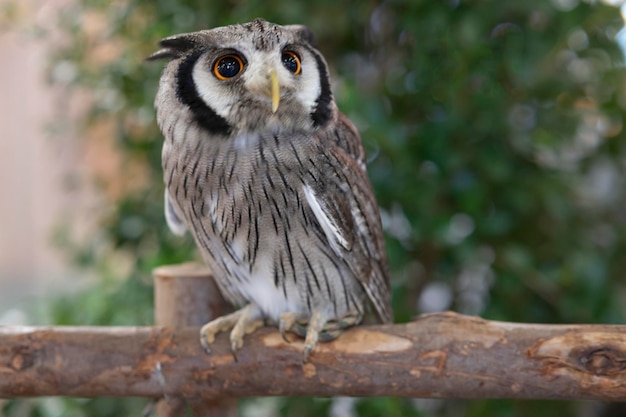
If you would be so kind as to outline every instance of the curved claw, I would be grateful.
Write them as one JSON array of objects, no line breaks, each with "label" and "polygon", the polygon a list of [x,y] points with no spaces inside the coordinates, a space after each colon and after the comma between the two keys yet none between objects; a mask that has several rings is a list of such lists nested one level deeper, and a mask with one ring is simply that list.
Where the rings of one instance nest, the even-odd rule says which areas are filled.
[{"label": "curved claw", "polygon": [[259,320],[260,314],[259,308],[253,305],[249,305],[233,313],[218,318],[206,324],[201,328],[200,335],[200,341],[203,348],[207,354],[211,353],[210,345],[214,342],[216,335],[221,332],[232,329],[230,334],[231,348],[235,361],[237,361],[237,350],[243,346],[243,337],[263,325],[263,321]]},{"label": "curved claw", "polygon": [[320,333],[323,329],[327,322],[327,318],[325,314],[318,310],[314,310],[309,320],[307,328],[305,342],[305,346],[303,354],[303,363],[307,362],[309,356],[311,352],[314,348],[319,340]]},{"label": "curved claw", "polygon": [[202,326],[200,333],[200,341],[203,348],[208,355],[212,352],[209,345],[213,343],[217,334],[230,329],[235,325],[240,318],[242,310],[217,318]]},{"label": "curved claw", "polygon": [[212,352],[207,341],[205,337],[201,336],[203,335],[201,334],[200,340],[202,347],[206,354],[211,354]]},{"label": "curved claw", "polygon": [[286,343],[291,343],[291,341],[287,338],[286,334],[287,330],[282,324],[279,327],[279,331],[282,338]]},{"label": "curved claw", "polygon": [[303,356],[303,363],[306,363],[311,352],[315,346],[316,345],[310,345],[306,344],[304,349]]},{"label": "curved claw", "polygon": [[362,316],[360,313],[356,312],[354,313],[350,313],[342,317],[335,320],[328,321],[320,332],[319,337],[319,341],[324,342],[328,342],[333,340],[340,336],[346,329],[355,325],[361,322]]},{"label": "curved claw", "polygon": [[[359,323],[363,316],[358,312],[353,312],[335,320],[328,321],[326,315],[320,311],[314,311],[309,320],[306,330],[306,335],[303,356],[303,363],[307,362],[310,355],[318,342],[327,342],[335,339],[347,328]],[[296,323],[295,328],[299,325]]]},{"label": "curved claw", "polygon": [[237,323],[235,325],[232,330],[230,334],[231,350],[236,362],[237,360],[237,352],[243,345],[243,339],[245,335],[251,333],[258,328],[263,326],[264,322],[261,320],[255,320],[253,315],[244,313]]},{"label": "curved claw", "polygon": [[234,340],[232,340],[231,343],[231,352],[233,356],[235,362],[238,362],[238,358],[237,353],[239,347],[238,346],[238,341]]},{"label": "curved claw", "polygon": [[289,339],[285,336],[288,331],[291,331],[294,326],[300,315],[294,312],[286,312],[280,315],[279,322],[279,331],[284,341],[288,343],[291,343]]}]

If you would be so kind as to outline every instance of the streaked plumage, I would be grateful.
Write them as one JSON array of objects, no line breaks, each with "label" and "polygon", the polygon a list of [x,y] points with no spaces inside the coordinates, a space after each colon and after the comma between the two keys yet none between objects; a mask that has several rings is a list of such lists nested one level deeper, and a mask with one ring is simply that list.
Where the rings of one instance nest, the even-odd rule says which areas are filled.
[{"label": "streaked plumage", "polygon": [[383,323],[392,321],[387,263],[378,210],[366,172],[364,154],[359,135],[350,121],[338,111],[332,96],[326,63],[320,53],[312,46],[312,34],[303,26],[280,26],[258,19],[253,22],[174,36],[161,41],[161,49],[150,58],[170,58],[163,72],[155,102],[158,122],[165,137],[162,156],[165,182],[166,219],[173,232],[179,234],[190,231],[205,261],[213,271],[223,295],[234,304],[246,308],[203,327],[202,342],[207,348],[215,333],[232,327],[231,340],[234,350],[241,346],[243,333],[261,318],[280,325],[281,331],[291,330],[306,336],[305,358],[318,340],[335,338],[341,328],[360,322],[370,300]]}]

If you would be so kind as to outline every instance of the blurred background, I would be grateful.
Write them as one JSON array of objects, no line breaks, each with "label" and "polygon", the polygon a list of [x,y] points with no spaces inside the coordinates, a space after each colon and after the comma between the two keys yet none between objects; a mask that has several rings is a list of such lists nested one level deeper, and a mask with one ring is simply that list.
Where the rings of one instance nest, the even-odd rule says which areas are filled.
[{"label": "blurred background", "polygon": [[[532,0],[521,2],[458,1],[408,1],[226,2],[149,0],[0,0],[0,194],[0,324],[147,325],[152,323],[151,269],[159,265],[197,259],[191,240],[168,233],[162,213],[161,142],[152,103],[163,64],[143,62],[163,36],[262,18],[281,24],[304,23],[317,34],[319,47],[331,66],[334,93],[340,107],[358,126],[370,159],[369,172],[381,209],[392,269],[395,321],[407,321],[419,313],[452,310],[498,320],[545,323],[624,323],[626,310],[626,90],[623,47],[617,40],[625,38],[622,1]],[[417,399],[269,398],[241,400],[241,416],[279,416],[550,416],[605,417],[626,415],[624,408],[591,402],[421,400]],[[147,400],[38,398],[1,402],[0,416],[140,416]]]}]

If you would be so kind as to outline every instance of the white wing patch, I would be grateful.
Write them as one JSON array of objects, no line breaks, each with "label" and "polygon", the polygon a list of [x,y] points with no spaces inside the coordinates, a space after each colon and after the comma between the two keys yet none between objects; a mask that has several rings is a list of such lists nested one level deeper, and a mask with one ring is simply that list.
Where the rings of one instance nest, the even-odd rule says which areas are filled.
[{"label": "white wing patch", "polygon": [[164,201],[165,199],[165,206],[164,208],[166,221],[169,228],[175,235],[180,236],[184,235],[187,229],[180,217],[176,212],[175,208],[170,198],[167,190],[165,190]]},{"label": "white wing patch", "polygon": [[305,197],[317,220],[325,234],[333,250],[338,254],[342,252],[339,245],[345,250],[349,250],[350,246],[334,220],[325,213],[319,201],[310,187],[306,183],[303,187]]}]

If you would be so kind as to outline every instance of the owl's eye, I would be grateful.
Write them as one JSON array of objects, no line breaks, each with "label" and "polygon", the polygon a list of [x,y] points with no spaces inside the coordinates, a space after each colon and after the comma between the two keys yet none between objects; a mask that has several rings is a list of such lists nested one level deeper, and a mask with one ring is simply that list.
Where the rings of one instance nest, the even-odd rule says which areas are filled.
[{"label": "owl's eye", "polygon": [[234,77],[239,74],[243,70],[244,66],[242,59],[238,56],[234,54],[228,54],[219,58],[215,63],[213,68],[213,72],[216,77],[220,80],[226,80],[230,78]]},{"label": "owl's eye", "polygon": [[301,62],[299,56],[295,52],[289,51],[283,51],[281,59],[284,67],[292,73],[296,75],[301,74]]}]

